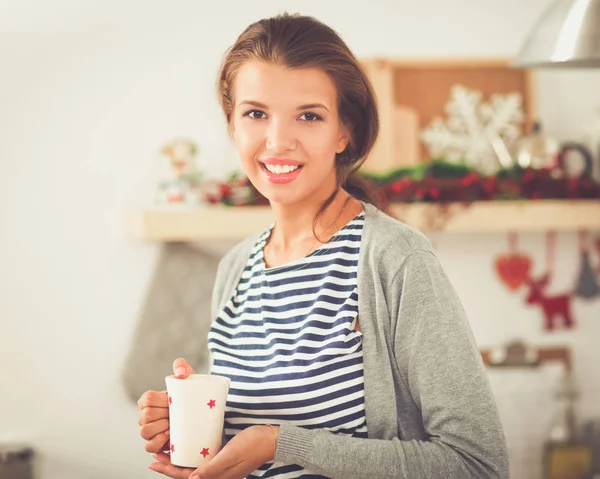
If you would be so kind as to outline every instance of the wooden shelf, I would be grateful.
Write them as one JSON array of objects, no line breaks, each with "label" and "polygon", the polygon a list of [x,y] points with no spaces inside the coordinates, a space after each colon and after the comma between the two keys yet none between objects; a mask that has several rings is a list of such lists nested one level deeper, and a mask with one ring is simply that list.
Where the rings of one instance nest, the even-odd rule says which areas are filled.
[{"label": "wooden shelf", "polygon": [[570,348],[563,346],[555,346],[551,347],[546,347],[532,348],[535,358],[532,362],[527,361],[526,358],[520,358],[520,361],[505,361],[501,363],[497,363],[492,360],[493,354],[493,350],[487,349],[481,351],[482,359],[484,363],[487,367],[537,367],[543,364],[555,362],[562,363],[566,370],[570,371],[572,367],[572,354]]},{"label": "wooden shelf", "polygon": [[[476,202],[469,205],[451,204],[445,210],[434,204],[393,204],[389,212],[397,218],[425,232],[440,231],[452,233],[474,233],[520,231],[600,230],[600,200],[537,200],[533,201],[518,201]],[[128,220],[128,230],[134,238],[149,241],[194,241],[224,239],[239,239],[262,231],[274,220],[269,207],[231,207],[207,205],[196,209],[148,209],[133,213]]]}]

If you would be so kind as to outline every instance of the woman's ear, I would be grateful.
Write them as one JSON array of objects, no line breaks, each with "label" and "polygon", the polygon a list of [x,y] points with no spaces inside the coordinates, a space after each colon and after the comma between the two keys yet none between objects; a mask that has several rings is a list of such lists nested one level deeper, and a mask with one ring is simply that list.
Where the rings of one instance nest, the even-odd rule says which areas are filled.
[{"label": "woman's ear", "polygon": [[344,151],[346,148],[351,139],[351,132],[350,134],[351,129],[345,125],[341,126],[340,136],[338,142],[337,148],[336,149],[336,153],[338,154]]},{"label": "woman's ear", "polygon": [[225,115],[227,123],[227,130],[230,138],[233,140],[235,139],[235,134],[234,121],[233,110],[230,105],[228,107],[227,105],[227,110]]},{"label": "woman's ear", "polygon": [[234,142],[235,140],[235,134],[234,121],[231,117],[228,122],[227,128],[229,136]]}]

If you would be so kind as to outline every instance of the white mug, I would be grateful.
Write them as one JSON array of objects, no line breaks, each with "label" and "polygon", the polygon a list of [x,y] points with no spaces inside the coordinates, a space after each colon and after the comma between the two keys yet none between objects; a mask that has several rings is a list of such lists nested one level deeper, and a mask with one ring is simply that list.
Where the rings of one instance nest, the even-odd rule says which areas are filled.
[{"label": "white mug", "polygon": [[221,450],[225,407],[231,380],[224,376],[200,374],[192,374],[185,379],[179,379],[172,375],[165,378],[169,403],[170,439],[170,459],[172,464],[183,467],[191,467],[196,468],[203,463],[212,459]]}]

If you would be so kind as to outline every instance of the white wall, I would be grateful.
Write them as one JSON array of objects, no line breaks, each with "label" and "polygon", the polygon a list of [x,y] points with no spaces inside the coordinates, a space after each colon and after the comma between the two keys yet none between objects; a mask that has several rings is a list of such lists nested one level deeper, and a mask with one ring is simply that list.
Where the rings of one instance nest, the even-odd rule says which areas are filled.
[{"label": "white wall", "polygon": [[[33,444],[39,455],[36,466],[39,479],[143,478],[156,476],[145,469],[150,460],[138,435],[137,407],[126,399],[119,377],[143,294],[156,259],[157,247],[136,242],[125,236],[125,213],[151,200],[158,147],[173,136],[188,135],[201,145],[201,167],[219,177],[238,166],[214,94],[215,75],[222,53],[249,22],[286,10],[315,15],[338,30],[358,56],[431,57],[513,57],[525,33],[549,0],[453,0],[330,2],[312,0],[201,2],[194,0],[107,0],[100,2],[67,0],[0,2],[0,232],[0,441],[22,440]],[[438,235],[434,242],[466,306],[478,341],[483,346],[521,335],[537,343],[565,342],[574,345],[579,376],[583,382],[582,413],[597,416],[599,353],[593,343],[600,331],[600,302],[574,305],[580,322],[578,331],[542,335],[539,311],[525,308],[519,295],[509,295],[491,273],[493,256],[507,249],[503,235],[477,236]],[[548,131],[565,139],[578,134],[600,105],[600,74],[587,72],[551,73],[538,77],[539,111]],[[577,263],[576,236],[560,235],[557,289],[572,285]],[[520,244],[534,254],[541,271],[543,235],[525,235]]]}]

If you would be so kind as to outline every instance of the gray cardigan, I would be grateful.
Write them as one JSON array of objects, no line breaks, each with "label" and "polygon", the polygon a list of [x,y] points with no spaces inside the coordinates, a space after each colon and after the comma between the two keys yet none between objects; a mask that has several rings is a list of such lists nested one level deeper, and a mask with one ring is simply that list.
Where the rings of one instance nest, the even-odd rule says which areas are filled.
[{"label": "gray cardigan", "polygon": [[[370,204],[364,203],[365,217],[358,270],[359,321],[363,337],[366,418],[369,440],[333,434],[324,430],[312,430],[281,423],[275,461],[287,464],[298,464],[309,470],[336,479],[395,478],[428,479],[508,478],[508,460],[504,434],[482,361],[461,303],[425,236],[416,230],[386,215]],[[234,292],[256,236],[242,241],[224,256],[219,266],[212,300],[212,318],[216,317]]]}]

